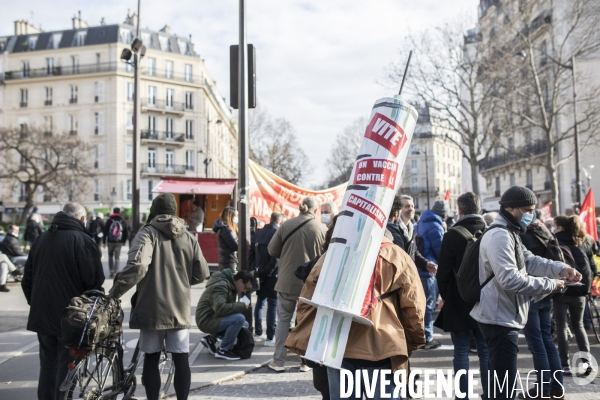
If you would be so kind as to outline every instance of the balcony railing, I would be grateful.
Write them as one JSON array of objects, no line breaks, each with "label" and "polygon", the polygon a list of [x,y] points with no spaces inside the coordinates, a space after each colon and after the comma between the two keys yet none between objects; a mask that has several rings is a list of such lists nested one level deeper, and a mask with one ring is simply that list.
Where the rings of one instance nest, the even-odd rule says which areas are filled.
[{"label": "balcony railing", "polygon": [[479,167],[479,171],[483,171],[502,166],[525,160],[532,156],[543,154],[548,150],[548,142],[540,140],[526,145],[509,152],[483,160]]},{"label": "balcony railing", "polygon": [[142,140],[150,140],[163,141],[185,143],[185,136],[183,133],[167,132],[162,132],[155,130],[141,130],[140,136]]},{"label": "balcony railing", "polygon": [[151,70],[147,68],[142,68],[142,73],[143,75],[172,80],[197,84],[199,84],[202,82],[198,76],[182,73],[177,73],[172,71],[168,71],[155,68]]},{"label": "balcony railing", "polygon": [[55,76],[59,76],[83,74],[116,71],[119,64],[115,62],[108,63],[104,63],[81,65],[77,68],[74,69],[70,66],[57,66],[50,68],[40,68],[27,70],[9,71],[5,72],[5,80],[11,80]]},{"label": "balcony railing", "polygon": [[26,202],[27,198],[28,197],[24,195],[20,195],[18,198],[18,202],[20,203],[22,202]]},{"label": "balcony railing", "polygon": [[149,165],[145,163],[141,165],[141,172],[148,174],[162,174],[169,175],[167,174],[181,175],[185,175],[186,169],[186,165],[175,165],[159,164]]},{"label": "balcony railing", "polygon": [[[401,194],[409,194],[413,195],[420,194],[427,194],[427,187],[415,187],[409,186],[411,187],[402,187],[401,190]],[[432,195],[437,195],[439,192],[439,188],[435,187],[429,187],[429,194]]]},{"label": "balcony railing", "polygon": [[69,136],[77,136],[77,130],[70,130],[69,132]]},{"label": "balcony railing", "polygon": [[69,101],[70,104],[77,104],[77,97],[73,97],[75,98],[70,98]]},{"label": "balcony railing", "polygon": [[166,100],[151,99],[149,98],[142,98],[141,101],[141,106],[149,110],[155,109],[162,112],[175,112],[180,113],[184,112],[185,108],[185,104],[181,102],[169,102],[168,104]]},{"label": "balcony railing", "polygon": [[45,100],[44,103],[45,106],[51,106],[52,104],[52,100]]},{"label": "balcony railing", "polygon": [[26,102],[20,102],[20,107],[23,108],[27,107],[28,103]]}]

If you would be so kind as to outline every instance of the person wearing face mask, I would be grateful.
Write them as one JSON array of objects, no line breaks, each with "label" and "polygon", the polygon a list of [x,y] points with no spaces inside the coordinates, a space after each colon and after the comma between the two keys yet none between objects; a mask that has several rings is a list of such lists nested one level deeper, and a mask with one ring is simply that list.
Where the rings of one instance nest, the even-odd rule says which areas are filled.
[{"label": "person wearing face mask", "polygon": [[327,226],[330,222],[339,212],[337,205],[334,202],[330,201],[322,204],[320,208],[321,214],[321,222],[325,224]]},{"label": "person wearing face mask", "polygon": [[[565,282],[578,282],[582,275],[574,269],[559,261],[553,261],[536,256],[524,247],[519,234],[524,233],[534,217],[533,212],[537,203],[537,199],[534,193],[526,187],[514,186],[504,192],[499,203],[501,208],[493,223],[480,240],[479,267],[479,281],[482,285],[479,302],[475,304],[470,314],[477,322],[488,346],[490,379],[489,392],[486,397],[498,399],[513,399],[515,394],[512,390],[517,373],[518,331],[524,328],[527,321],[531,296],[545,295],[562,290],[565,286]],[[508,384],[502,384],[506,378]]]},{"label": "person wearing face mask", "polygon": [[213,231],[217,234],[218,250],[218,262],[219,270],[222,271],[228,267],[235,275],[237,271],[238,260],[237,255],[238,243],[237,239],[238,225],[238,211],[232,207],[225,207],[221,214],[221,219],[216,221],[213,225]]}]

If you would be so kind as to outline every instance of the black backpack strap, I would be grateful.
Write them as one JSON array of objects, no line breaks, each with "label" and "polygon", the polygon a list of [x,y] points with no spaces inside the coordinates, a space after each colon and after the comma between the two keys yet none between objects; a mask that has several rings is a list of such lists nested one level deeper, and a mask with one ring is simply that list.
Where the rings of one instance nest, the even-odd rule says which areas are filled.
[{"label": "black backpack strap", "polygon": [[[499,228],[504,229],[510,232],[510,230],[506,226],[499,224],[493,224],[488,227],[488,229],[483,233],[490,231],[494,228]],[[494,278],[495,274],[493,271],[491,275],[480,285],[480,290],[482,289]],[[516,244],[517,246],[517,243],[515,239]],[[478,239],[481,240],[481,238]]]},{"label": "black backpack strap", "polygon": [[473,238],[474,236],[468,229],[462,226],[453,226],[448,230],[452,230],[456,232],[461,235],[462,238],[468,241],[469,240]]},{"label": "black backpack strap", "polygon": [[387,298],[391,297],[396,291],[395,289],[394,291],[390,291],[383,294],[378,297],[378,300],[381,301],[385,300]]},{"label": "black backpack strap", "polygon": [[309,219],[298,226],[291,231],[284,239],[282,243],[282,249],[283,247],[289,238],[301,228],[305,225],[315,219],[313,218],[311,218]]}]

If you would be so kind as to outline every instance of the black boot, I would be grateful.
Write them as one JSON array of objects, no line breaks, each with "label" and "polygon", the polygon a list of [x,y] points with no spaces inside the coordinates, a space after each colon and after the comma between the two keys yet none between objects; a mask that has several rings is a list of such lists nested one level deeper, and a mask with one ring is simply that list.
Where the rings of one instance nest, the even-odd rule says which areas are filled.
[{"label": "black boot", "polygon": [[4,285],[0,285],[0,292],[7,292],[11,291],[6,287],[5,283]]}]

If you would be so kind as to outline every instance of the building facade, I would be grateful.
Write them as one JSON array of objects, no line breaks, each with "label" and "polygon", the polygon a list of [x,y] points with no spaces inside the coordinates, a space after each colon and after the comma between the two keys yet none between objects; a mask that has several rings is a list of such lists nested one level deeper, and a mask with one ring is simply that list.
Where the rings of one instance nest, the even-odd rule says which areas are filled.
[{"label": "building facade", "polygon": [[419,115],[410,148],[403,171],[401,194],[406,194],[413,197],[416,211],[420,213],[430,208],[436,200],[444,199],[448,190],[450,195],[448,201],[452,216],[457,211],[456,200],[462,190],[462,153],[459,146],[460,138],[458,134],[446,128],[435,114],[435,110],[426,107],[416,107]]},{"label": "building facade", "polygon": [[[73,28],[63,31],[41,32],[24,21],[15,21],[15,35],[0,37],[0,76],[3,82],[0,121],[0,128],[26,130],[36,126],[46,131],[67,132],[94,146],[94,166],[96,177],[88,193],[81,193],[76,200],[91,209],[130,208],[132,195],[134,84],[132,65],[119,60],[123,49],[128,48],[135,36],[136,14],[128,16],[123,24],[89,26],[78,18],[73,18]],[[147,50],[140,63],[140,82],[141,112],[139,123],[141,150],[137,160],[141,168],[140,197],[140,212],[146,212],[153,198],[152,190],[162,177],[189,177],[236,178],[238,162],[237,128],[230,109],[220,95],[202,59],[198,56],[190,39],[171,34],[169,26],[157,31],[141,29],[141,38]],[[66,199],[49,198],[40,192],[38,199],[40,213],[55,213]],[[2,195],[5,207],[19,207],[20,191],[4,184]]]}]

